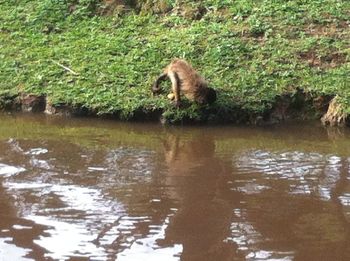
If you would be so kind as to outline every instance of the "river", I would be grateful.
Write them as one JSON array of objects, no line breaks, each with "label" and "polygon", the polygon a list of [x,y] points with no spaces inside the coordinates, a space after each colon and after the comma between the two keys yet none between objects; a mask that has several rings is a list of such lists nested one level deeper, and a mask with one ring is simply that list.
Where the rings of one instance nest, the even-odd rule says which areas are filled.
[{"label": "river", "polygon": [[318,123],[297,122],[265,127],[225,126],[167,127],[152,123],[124,123],[107,120],[67,118],[30,114],[2,115],[0,117],[0,260],[79,260],[166,261],[179,260],[190,261],[221,260],[350,260],[350,133],[348,129],[324,128]]}]

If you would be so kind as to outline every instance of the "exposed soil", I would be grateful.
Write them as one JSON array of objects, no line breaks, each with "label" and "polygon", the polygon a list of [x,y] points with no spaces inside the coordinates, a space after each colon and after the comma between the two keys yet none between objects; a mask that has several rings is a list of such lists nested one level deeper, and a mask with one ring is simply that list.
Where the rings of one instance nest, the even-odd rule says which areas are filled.
[{"label": "exposed soil", "polygon": [[345,53],[333,52],[326,55],[320,55],[314,50],[310,50],[307,52],[303,52],[299,53],[299,57],[303,60],[307,62],[310,67],[327,68],[333,68],[345,63],[346,61],[346,55]]},{"label": "exposed soil", "polygon": [[344,21],[341,21],[337,24],[328,24],[324,25],[320,24],[310,24],[305,30],[305,31],[308,35],[315,36],[319,36],[336,37],[340,37],[346,29],[350,29],[350,24]]}]

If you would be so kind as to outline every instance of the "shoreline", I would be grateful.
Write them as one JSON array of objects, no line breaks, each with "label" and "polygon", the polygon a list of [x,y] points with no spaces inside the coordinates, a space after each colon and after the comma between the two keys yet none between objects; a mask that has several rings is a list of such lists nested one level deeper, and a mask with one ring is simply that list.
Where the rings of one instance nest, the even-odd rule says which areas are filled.
[{"label": "shoreline", "polygon": [[[223,125],[229,124],[261,126],[262,125],[272,125],[295,120],[300,121],[312,121],[319,120],[323,125],[336,126],[350,126],[350,117],[342,112],[340,105],[336,103],[336,96],[313,96],[300,90],[293,95],[285,95],[277,97],[274,104],[270,109],[260,113],[246,110],[238,106],[234,108],[221,108],[217,105],[199,107],[195,105],[187,103],[186,106],[196,106],[197,111],[201,116],[199,120],[184,117],[183,119],[176,121],[171,121],[167,119],[165,114],[169,112],[161,109],[149,110],[144,108],[134,112],[132,117],[124,119],[119,112],[109,113],[100,113],[93,109],[82,106],[74,105],[67,103],[52,104],[46,95],[23,94],[15,95],[4,97],[0,97],[0,111],[9,112],[40,113],[68,117],[90,117],[115,120],[127,122],[159,122],[164,125],[210,125],[214,124]],[[182,108],[172,108],[173,111],[181,113]]]}]

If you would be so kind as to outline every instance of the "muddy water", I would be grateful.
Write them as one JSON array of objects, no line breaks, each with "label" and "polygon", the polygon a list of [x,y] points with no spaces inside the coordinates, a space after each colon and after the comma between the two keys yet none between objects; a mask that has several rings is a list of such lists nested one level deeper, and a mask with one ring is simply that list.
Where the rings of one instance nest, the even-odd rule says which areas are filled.
[{"label": "muddy water", "polygon": [[168,260],[350,260],[350,133],[346,130],[336,129],[326,130],[315,123],[301,126],[297,124],[263,128],[231,127],[205,127],[165,128],[158,125],[117,123],[108,121],[49,118],[43,116],[23,115],[10,116],[0,115],[0,260],[121,260],[125,261]]}]

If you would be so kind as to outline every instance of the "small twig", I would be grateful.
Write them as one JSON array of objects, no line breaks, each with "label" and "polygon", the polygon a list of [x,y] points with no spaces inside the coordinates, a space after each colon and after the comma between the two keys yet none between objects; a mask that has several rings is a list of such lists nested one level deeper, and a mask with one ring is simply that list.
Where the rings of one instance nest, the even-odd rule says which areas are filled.
[{"label": "small twig", "polygon": [[53,61],[53,62],[67,71],[68,71],[74,75],[78,75],[80,74],[73,71],[73,70],[55,61]]}]

